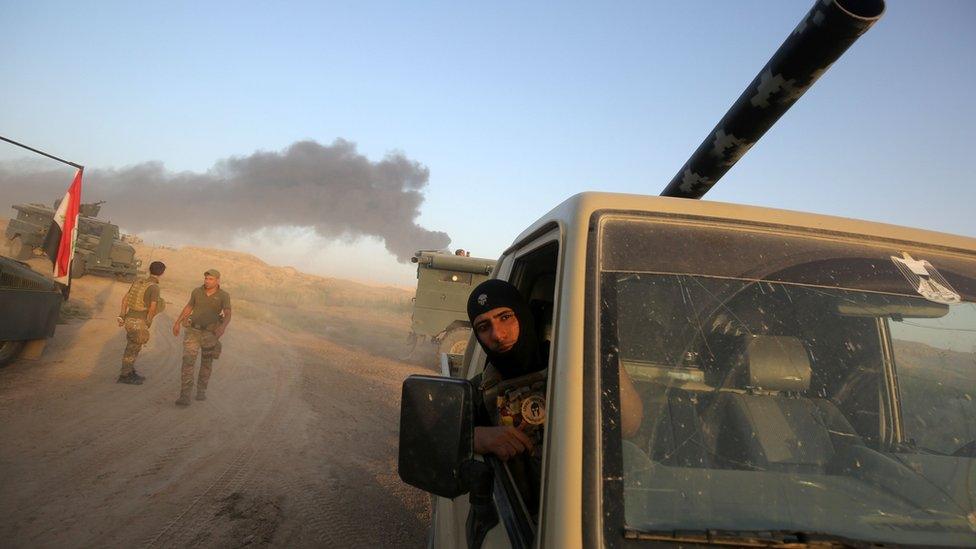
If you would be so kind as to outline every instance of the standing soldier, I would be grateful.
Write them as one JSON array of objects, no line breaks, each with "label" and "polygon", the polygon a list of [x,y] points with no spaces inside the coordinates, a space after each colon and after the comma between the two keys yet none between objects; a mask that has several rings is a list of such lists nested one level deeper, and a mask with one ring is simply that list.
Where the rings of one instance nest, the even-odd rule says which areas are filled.
[{"label": "standing soldier", "polygon": [[149,267],[149,276],[134,282],[122,300],[120,314],[117,320],[120,327],[125,327],[127,343],[123,354],[121,372],[116,382],[130,384],[142,384],[145,378],[134,370],[134,363],[143,345],[148,342],[150,335],[149,329],[154,317],[160,310],[158,304],[160,292],[159,287],[159,278],[165,270],[165,265],[159,261],[153,261]]},{"label": "standing soldier", "polygon": [[186,326],[181,374],[181,394],[175,405],[187,407],[190,403],[190,394],[193,388],[193,376],[197,354],[202,355],[197,386],[196,400],[206,400],[206,390],[211,373],[213,360],[219,358],[221,347],[219,340],[231,320],[231,307],[229,293],[219,288],[220,274],[216,269],[209,269],[204,274],[204,284],[192,291],[190,298],[173,327],[173,334],[178,337],[181,325]]}]

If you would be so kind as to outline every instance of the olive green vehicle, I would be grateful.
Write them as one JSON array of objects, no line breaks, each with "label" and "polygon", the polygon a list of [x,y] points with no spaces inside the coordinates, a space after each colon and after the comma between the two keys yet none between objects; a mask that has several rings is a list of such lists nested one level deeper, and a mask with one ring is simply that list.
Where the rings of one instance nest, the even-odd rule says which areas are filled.
[{"label": "olive green vehicle", "polygon": [[0,366],[4,366],[18,357],[37,358],[43,349],[46,339],[53,335],[59,316],[64,297],[56,283],[31,269],[27,265],[9,258],[0,256]]},{"label": "olive green vehicle", "polygon": [[[402,384],[399,471],[401,479],[434,495],[429,547],[544,547],[561,548],[655,546],[843,547],[976,547],[976,239],[844,218],[697,200],[884,10],[884,2],[819,0],[660,197],[584,192],[563,202],[519,234],[498,261],[492,276],[513,283],[529,301],[540,345],[549,349],[539,489],[527,494],[526,470],[473,451],[476,386],[470,380],[483,371],[487,357],[480,345],[470,344],[455,376],[411,376]],[[638,419],[639,428],[623,433],[623,418]],[[623,397],[623,383],[633,384],[637,397]]]},{"label": "olive green vehicle", "polygon": [[417,287],[414,304],[410,337],[415,346],[419,341],[431,341],[437,345],[439,354],[463,355],[472,331],[466,312],[466,303],[472,288],[489,277],[496,260],[462,256],[438,251],[418,251],[410,260],[417,265]]},{"label": "olive green vehicle", "polygon": [[[141,260],[136,258],[134,248],[122,240],[118,226],[96,218],[103,202],[80,204],[78,232],[75,255],[72,264],[71,278],[79,278],[88,273],[103,276],[112,276],[124,279],[131,279],[136,275],[142,264]],[[5,234],[9,256],[20,260],[43,254],[42,247],[57,206],[52,208],[42,204],[13,205],[18,215],[9,221]]]}]

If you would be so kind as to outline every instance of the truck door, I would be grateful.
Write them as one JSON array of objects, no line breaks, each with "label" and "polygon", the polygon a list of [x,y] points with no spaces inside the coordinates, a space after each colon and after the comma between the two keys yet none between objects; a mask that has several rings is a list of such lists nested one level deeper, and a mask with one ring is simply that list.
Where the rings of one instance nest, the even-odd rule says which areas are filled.
[{"label": "truck door", "polygon": [[[553,366],[548,350],[557,336],[553,327],[556,307],[555,298],[558,278],[559,236],[558,230],[554,230],[499,261],[498,278],[509,281],[517,287],[529,303],[542,349],[551,370]],[[539,512],[538,503],[542,493],[523,494],[519,491],[515,473],[502,461],[490,456],[486,459],[491,463],[495,473],[493,493],[494,504],[500,521],[486,536],[483,547],[531,547],[536,537]],[[468,495],[450,499],[434,496],[431,547],[466,547],[465,526],[469,510]],[[487,357],[480,345],[472,344],[468,350],[462,375],[471,380],[483,371]],[[544,485],[546,456],[545,441],[542,451],[542,476],[538,485]]]}]

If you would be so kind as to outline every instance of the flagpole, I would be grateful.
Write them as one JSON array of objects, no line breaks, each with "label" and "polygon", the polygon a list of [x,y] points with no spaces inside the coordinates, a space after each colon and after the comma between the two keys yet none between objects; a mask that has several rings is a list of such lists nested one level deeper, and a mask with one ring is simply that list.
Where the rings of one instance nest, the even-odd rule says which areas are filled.
[{"label": "flagpole", "polygon": [[74,167],[83,171],[84,166],[63,159],[37,149],[28,146],[0,135],[0,140],[4,141],[23,148],[52,159]]},{"label": "flagpole", "polygon": [[[52,228],[60,225],[61,235],[60,241],[56,246],[53,257],[50,255],[54,269],[55,282],[63,287],[62,292],[66,301],[68,298],[71,285],[71,266],[73,259],[75,242],[77,235],[78,207],[80,203],[80,187],[84,166],[58,157],[0,135],[0,140],[25,149],[78,169],[74,180],[62,202],[62,207],[72,206],[66,214],[73,214],[69,224],[62,221],[63,225],[57,222],[59,207],[55,213],[52,222]],[[59,267],[61,257],[64,252],[62,249],[65,237],[70,239],[67,248],[67,267],[63,276],[58,276],[60,272]],[[48,249],[48,242],[52,234],[50,228],[45,241],[44,249]],[[76,183],[78,186],[75,197],[70,196]],[[58,278],[66,278],[68,282],[62,283]]]}]

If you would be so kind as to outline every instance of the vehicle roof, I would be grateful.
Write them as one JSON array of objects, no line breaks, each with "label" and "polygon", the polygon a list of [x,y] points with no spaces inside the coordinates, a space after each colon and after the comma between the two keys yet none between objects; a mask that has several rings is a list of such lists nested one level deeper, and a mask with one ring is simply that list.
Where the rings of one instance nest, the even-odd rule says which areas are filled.
[{"label": "vehicle roof", "polygon": [[[17,204],[10,206],[14,209],[20,211],[31,211],[43,213],[47,215],[54,215],[55,209],[48,205],[37,203],[31,203],[27,204]],[[83,215],[79,213],[79,219],[89,223],[108,225],[112,224],[111,222],[95,217]]]},{"label": "vehicle roof", "polygon": [[427,269],[489,274],[494,266],[497,260],[467,256],[458,256],[452,253],[424,250],[415,253],[412,262],[417,263],[419,269]]},{"label": "vehicle roof", "polygon": [[691,216],[723,221],[743,221],[752,223],[868,236],[891,240],[921,243],[968,252],[976,252],[976,238],[967,237],[934,231],[834,216],[705,200],[602,192],[583,192],[570,197],[543,216],[520,234],[509,249],[515,249],[526,239],[554,223],[570,226],[576,219],[586,223],[595,211],[609,210],[638,213],[654,213]]}]

